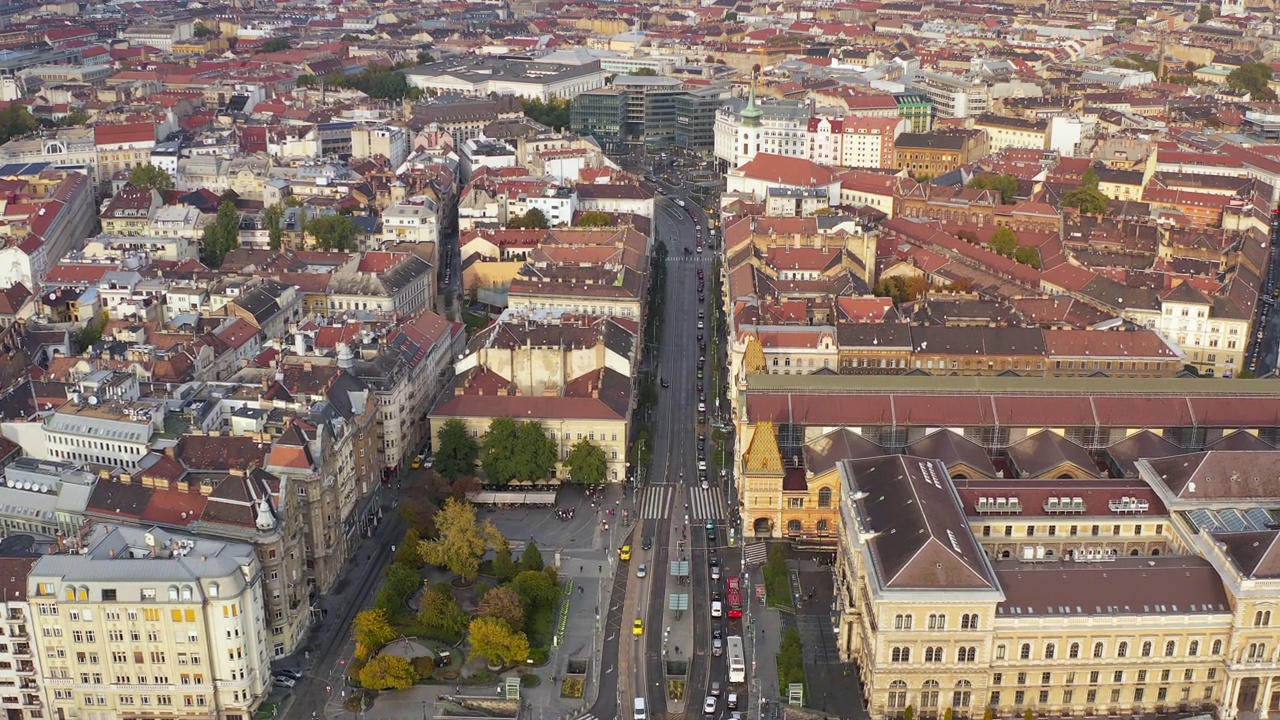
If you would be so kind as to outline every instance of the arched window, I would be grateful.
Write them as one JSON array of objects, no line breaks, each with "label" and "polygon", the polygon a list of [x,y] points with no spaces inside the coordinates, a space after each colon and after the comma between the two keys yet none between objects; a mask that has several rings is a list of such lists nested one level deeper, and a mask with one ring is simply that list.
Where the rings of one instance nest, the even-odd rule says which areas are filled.
[{"label": "arched window", "polygon": [[180,596],[178,586],[169,586],[168,591],[168,597],[170,601],[178,601]]},{"label": "arched window", "polygon": [[1165,656],[1170,657],[1175,654],[1176,646],[1176,642],[1172,640],[1166,641],[1165,650]]},{"label": "arched window", "polygon": [[1069,647],[1069,659],[1075,659],[1079,658],[1080,650],[1080,644],[1077,642],[1072,642]]},{"label": "arched window", "polygon": [[930,614],[928,617],[928,629],[933,630],[941,630],[945,629],[946,621],[946,616],[941,614]]},{"label": "arched window", "polygon": [[904,681],[896,680],[890,684],[890,689],[888,695],[888,708],[901,709],[906,708],[907,702],[907,685]]},{"label": "arched window", "polygon": [[1213,641],[1211,648],[1211,655],[1221,655],[1223,646],[1222,640],[1218,639]]},{"label": "arched window", "polygon": [[912,616],[908,614],[905,615],[899,614],[894,617],[894,628],[897,630],[908,630],[912,629]]},{"label": "arched window", "polygon": [[977,614],[962,614],[961,629],[974,630],[978,629],[978,618]]},{"label": "arched window", "polygon": [[1056,651],[1056,647],[1054,643],[1048,643],[1045,648],[1044,655],[1044,659],[1054,659]]},{"label": "arched window", "polygon": [[1141,647],[1141,657],[1149,657],[1152,655],[1153,649],[1152,643],[1149,641],[1144,641]]},{"label": "arched window", "polygon": [[1093,658],[1102,658],[1104,651],[1104,645],[1101,641],[1094,644],[1093,653]]},{"label": "arched window", "polygon": [[926,708],[934,708],[938,706],[939,698],[939,683],[934,680],[928,680],[923,683],[921,695],[921,707]]},{"label": "arched window", "polygon": [[957,662],[974,662],[976,658],[976,648],[971,646],[969,647],[961,647],[957,649]]},{"label": "arched window", "polygon": [[1020,654],[1020,659],[1030,659],[1031,655],[1031,646],[1028,642],[1021,645]]},{"label": "arched window", "polygon": [[995,660],[1002,660],[1006,659],[1006,646],[1002,644],[997,646],[996,645],[995,656]]},{"label": "arched window", "polygon": [[211,583],[207,586],[208,594],[211,597],[218,597],[219,591],[219,586],[217,582]]},{"label": "arched window", "polygon": [[819,490],[818,497],[818,506],[821,508],[827,508],[831,507],[832,491],[829,487],[824,487]]},{"label": "arched window", "polygon": [[802,528],[802,524],[800,520],[793,519],[787,522],[787,531],[791,533],[797,533],[801,532]]},{"label": "arched window", "polygon": [[1198,640],[1192,640],[1189,644],[1188,651],[1188,655],[1193,657],[1198,656],[1199,646],[1200,644]]},{"label": "arched window", "polygon": [[183,601],[191,601],[193,597],[193,592],[191,586],[183,586],[181,589],[181,596]]},{"label": "arched window", "polygon": [[938,648],[926,647],[924,659],[926,663],[938,662],[942,659],[937,656],[936,650],[941,650]]},{"label": "arched window", "polygon": [[891,652],[891,658],[893,662],[910,662],[910,647],[894,647]]},{"label": "arched window", "polygon": [[816,528],[819,533],[825,533],[829,531],[829,520],[822,519],[817,521]]},{"label": "arched window", "polygon": [[952,700],[952,706],[958,708],[964,708],[970,706],[972,699],[972,687],[970,682],[966,680],[961,680],[956,684]]},{"label": "arched window", "polygon": [[75,601],[76,597],[76,589],[72,586],[67,586],[65,589],[65,597],[68,602]]},{"label": "arched window", "polygon": [[1123,658],[1127,657],[1128,651],[1128,643],[1125,641],[1121,641],[1118,646],[1117,651],[1117,658]]}]

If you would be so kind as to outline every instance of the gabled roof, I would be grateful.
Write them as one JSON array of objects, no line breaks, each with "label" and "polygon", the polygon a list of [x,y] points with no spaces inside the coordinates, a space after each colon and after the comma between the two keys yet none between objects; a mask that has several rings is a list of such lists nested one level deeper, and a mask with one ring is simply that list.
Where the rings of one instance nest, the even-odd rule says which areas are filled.
[{"label": "gabled roof", "polygon": [[982,477],[993,478],[997,477],[997,471],[986,451],[977,443],[951,430],[944,429],[929,434],[907,445],[906,452],[913,455],[937,459],[943,462],[951,473],[960,465],[964,465],[982,474]]},{"label": "gabled roof", "polygon": [[879,583],[885,589],[991,590],[997,588],[991,569],[970,530],[945,468],[940,461],[904,455],[892,455],[842,462],[842,473],[855,497],[865,534],[872,534],[869,544]]},{"label": "gabled roof", "polygon": [[1057,433],[1044,429],[1010,445],[1007,450],[1008,457],[1018,471],[1026,477],[1042,477],[1060,468],[1065,464],[1071,464],[1093,477],[1098,475],[1092,458],[1082,446]]},{"label": "gabled roof", "polygon": [[803,449],[805,469],[814,475],[820,475],[836,467],[840,461],[845,460],[880,456],[886,454],[881,446],[846,428],[841,428],[825,434],[807,443]]}]

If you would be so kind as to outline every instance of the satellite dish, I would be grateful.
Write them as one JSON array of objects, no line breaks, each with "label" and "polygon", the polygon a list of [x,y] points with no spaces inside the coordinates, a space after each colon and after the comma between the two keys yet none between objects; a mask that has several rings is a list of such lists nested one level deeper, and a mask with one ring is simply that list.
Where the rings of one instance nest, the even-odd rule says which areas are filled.
[{"label": "satellite dish", "polygon": [[98,405],[98,398],[95,396],[89,396],[88,401],[89,405],[94,406]]}]

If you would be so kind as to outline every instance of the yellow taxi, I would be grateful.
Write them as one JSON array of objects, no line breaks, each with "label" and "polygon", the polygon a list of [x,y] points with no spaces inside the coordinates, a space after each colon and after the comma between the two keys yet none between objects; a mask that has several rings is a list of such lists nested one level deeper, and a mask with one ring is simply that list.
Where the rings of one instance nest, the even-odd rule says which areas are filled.
[{"label": "yellow taxi", "polygon": [[622,561],[628,561],[631,559],[632,551],[630,545],[625,545],[620,548],[619,553],[619,559]]},{"label": "yellow taxi", "polygon": [[644,625],[642,619],[635,619],[633,626],[633,635],[638,636],[643,635]]},{"label": "yellow taxi", "polygon": [[423,463],[424,459],[423,455],[417,455],[412,462],[412,469],[418,469],[422,468]]}]

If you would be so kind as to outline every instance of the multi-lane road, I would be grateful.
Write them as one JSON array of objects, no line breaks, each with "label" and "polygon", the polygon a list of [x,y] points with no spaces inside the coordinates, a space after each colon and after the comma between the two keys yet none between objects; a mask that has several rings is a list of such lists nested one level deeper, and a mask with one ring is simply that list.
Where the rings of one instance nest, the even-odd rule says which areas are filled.
[{"label": "multi-lane road", "polygon": [[[600,692],[590,714],[596,718],[626,720],[632,715],[634,697],[645,697],[650,719],[669,716],[665,663],[678,645],[685,644],[677,658],[690,661],[682,714],[692,718],[703,714],[703,701],[714,681],[728,694],[726,661],[710,652],[713,630],[725,637],[741,633],[727,617],[711,618],[712,595],[723,593],[723,578],[740,573],[738,548],[727,548],[728,487],[723,486],[709,448],[709,412],[698,411],[704,401],[711,412],[720,389],[709,386],[711,357],[700,364],[712,342],[713,312],[718,299],[709,295],[714,253],[706,214],[689,201],[684,208],[675,201],[677,189],[667,185],[668,196],[658,198],[655,221],[658,237],[667,247],[663,326],[656,350],[658,376],[663,380],[654,414],[652,461],[636,499],[637,525],[630,539],[637,556],[616,574],[605,630]],[[693,638],[688,637],[688,622],[668,637],[663,620],[671,592],[689,594]],[[669,573],[671,561],[689,560],[690,584],[681,586]],[[712,580],[709,562],[714,556],[721,567],[721,580]],[[637,638],[631,631],[635,618],[645,621],[644,634]],[[635,578],[635,566],[642,558],[648,569],[647,577]],[[720,696],[717,716],[726,716],[725,697]],[[698,461],[706,461],[705,485]],[[647,537],[653,544],[649,551],[640,548]],[[610,676],[624,667],[630,676]],[[714,529],[714,540],[706,530],[709,523]],[[633,607],[624,607],[629,596]]]}]

